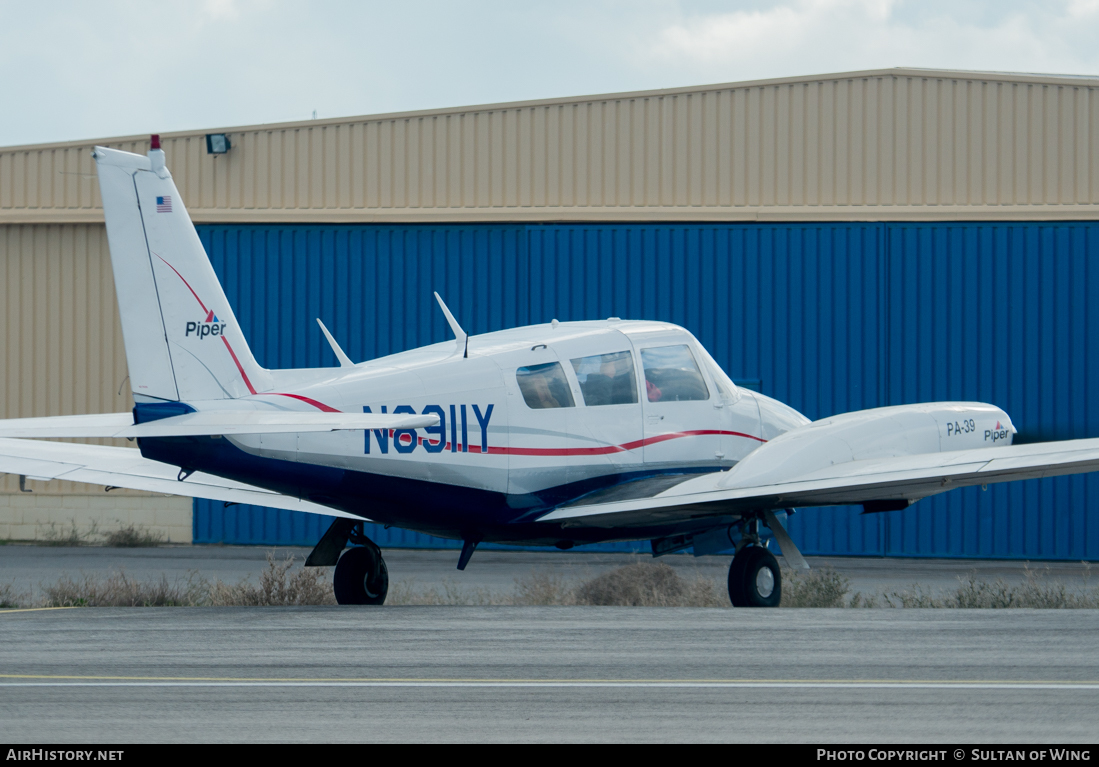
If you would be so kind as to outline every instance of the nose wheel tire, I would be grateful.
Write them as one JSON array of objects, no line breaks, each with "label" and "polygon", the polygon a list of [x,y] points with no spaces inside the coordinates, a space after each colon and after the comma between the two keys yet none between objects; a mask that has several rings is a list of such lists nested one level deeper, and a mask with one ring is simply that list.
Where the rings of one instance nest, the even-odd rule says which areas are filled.
[{"label": "nose wheel tire", "polygon": [[730,566],[728,581],[728,589],[731,602],[734,607],[778,607],[781,600],[781,573],[776,559],[770,552],[760,546],[747,546],[737,553]]},{"label": "nose wheel tire", "polygon": [[369,605],[380,605],[384,603],[387,594],[389,581],[387,568],[383,559],[378,551],[368,546],[362,546],[349,549],[339,558],[334,575],[334,592],[338,604]]}]

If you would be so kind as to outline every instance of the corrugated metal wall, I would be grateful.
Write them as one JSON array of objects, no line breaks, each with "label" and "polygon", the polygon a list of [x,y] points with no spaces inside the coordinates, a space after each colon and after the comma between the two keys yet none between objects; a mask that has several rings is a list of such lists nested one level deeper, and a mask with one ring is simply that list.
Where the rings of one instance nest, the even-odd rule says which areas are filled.
[{"label": "corrugated metal wall", "polygon": [[[815,418],[849,410],[933,399],[991,400],[1011,413],[1024,438],[1045,440],[1099,435],[1099,355],[1099,223],[1033,224],[746,224],[347,226],[202,226],[199,230],[261,364],[273,367],[336,364],[311,318],[321,317],[356,361],[445,339],[445,323],[430,296],[439,289],[467,329],[475,333],[538,322],[618,316],[668,320],[691,329],[735,378],[760,380],[762,390]],[[963,490],[920,502],[905,512],[867,516],[848,508],[805,511],[792,518],[791,533],[808,553],[1075,559],[1099,557],[1099,501],[1093,500],[1099,477],[1090,475]],[[198,502],[195,517],[195,541],[313,543],[322,533],[321,522],[290,514]],[[430,540],[394,530],[376,532],[385,545],[430,545]]]},{"label": "corrugated metal wall", "polygon": [[[203,131],[164,134],[168,163],[196,222],[526,221],[537,220],[892,220],[1042,218],[1095,218],[1099,212],[1099,80],[1092,78],[895,69],[707,86],[228,129],[234,148],[223,156],[207,155]],[[88,141],[0,150],[0,222],[98,221],[99,200]],[[108,145],[144,153],[148,137],[104,140]]]},{"label": "corrugated metal wall", "polygon": [[[134,406],[128,384],[124,387],[127,371],[105,229],[102,225],[45,226],[27,225],[0,227],[0,342],[0,418],[10,418],[102,412],[126,412]],[[35,492],[49,494],[88,493],[91,487],[62,481],[35,484]],[[18,478],[0,473],[0,493],[18,492]],[[126,441],[84,440],[125,446]]]}]

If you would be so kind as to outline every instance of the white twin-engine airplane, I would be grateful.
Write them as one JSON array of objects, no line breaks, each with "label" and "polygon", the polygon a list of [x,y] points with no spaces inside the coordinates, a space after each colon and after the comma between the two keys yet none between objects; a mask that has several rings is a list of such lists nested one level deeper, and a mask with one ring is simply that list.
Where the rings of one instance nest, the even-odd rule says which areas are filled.
[{"label": "white twin-engine airplane", "polygon": [[[1012,446],[1015,428],[1005,411],[986,403],[946,402],[879,408],[811,421],[779,401],[736,387],[697,340],[681,327],[661,322],[608,320],[542,324],[469,337],[435,294],[457,339],[355,365],[321,324],[341,367],[266,371],[256,363],[202,246],[154,136],[148,157],[97,147],[96,159],[135,406],[132,413],[0,420],[0,471],[41,479],[61,479],[337,516],[306,564],[335,565],[334,588],[340,604],[382,604],[389,578],[380,550],[362,531],[368,520],[464,541],[457,568],[464,569],[479,541],[570,547],[591,542],[649,539],[654,556],[691,547],[696,555],[736,549],[729,571],[729,595],[734,606],[776,606],[781,598],[780,570],[760,527],[769,528],[792,567],[808,568],[782,525],[792,507],[862,504],[868,513],[898,510],[921,498],[959,487],[1099,470],[1099,438]],[[136,437],[137,449],[28,440],[27,438]]]}]

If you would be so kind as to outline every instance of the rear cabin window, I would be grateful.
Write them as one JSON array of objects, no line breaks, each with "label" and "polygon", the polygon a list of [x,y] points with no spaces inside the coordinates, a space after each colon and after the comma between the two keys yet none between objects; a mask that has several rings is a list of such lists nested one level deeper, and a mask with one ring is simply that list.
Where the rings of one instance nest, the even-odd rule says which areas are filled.
[{"label": "rear cabin window", "polygon": [[571,363],[579,382],[585,405],[592,406],[631,404],[638,402],[636,378],[632,356],[629,351],[571,359]]},{"label": "rear cabin window", "polygon": [[517,373],[517,381],[527,406],[533,409],[574,407],[574,400],[561,363],[554,362],[518,368]]},{"label": "rear cabin window", "polygon": [[684,345],[674,345],[640,350],[644,370],[648,401],[654,402],[705,400],[709,399],[709,392],[695,360],[688,346]]}]

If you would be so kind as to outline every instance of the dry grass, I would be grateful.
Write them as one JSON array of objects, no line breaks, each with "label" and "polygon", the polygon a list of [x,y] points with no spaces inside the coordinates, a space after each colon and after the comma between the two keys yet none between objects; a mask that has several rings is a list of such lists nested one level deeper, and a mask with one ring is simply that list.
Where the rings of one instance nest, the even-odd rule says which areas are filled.
[{"label": "dry grass", "polygon": [[480,606],[513,604],[508,595],[477,587],[465,587],[448,579],[444,578],[440,584],[421,587],[413,580],[399,582],[391,585],[386,599],[386,605],[429,605],[452,606]]},{"label": "dry grass", "polygon": [[132,524],[106,534],[103,543],[109,547],[133,548],[138,547],[155,547],[165,543],[163,533],[148,530],[142,526]]},{"label": "dry grass", "polygon": [[43,587],[44,599],[41,605],[52,607],[130,607],[195,606],[205,603],[205,583],[194,577],[181,581],[169,582],[167,576],[161,576],[160,580],[138,581],[130,578],[121,570],[103,577],[84,575],[79,578],[63,577],[55,584]]},{"label": "dry grass", "polygon": [[163,535],[140,525],[130,524],[124,527],[119,521],[120,529],[105,533],[100,532],[97,523],[93,521],[89,528],[82,530],[77,526],[76,520],[72,519],[67,526],[51,522],[40,527],[38,537],[36,541],[39,545],[72,547],[98,544],[110,547],[154,547],[165,543]]},{"label": "dry grass", "polygon": [[1025,565],[1023,582],[1015,587],[1000,579],[990,582],[977,579],[975,573],[960,581],[958,588],[951,594],[937,598],[927,589],[915,584],[912,589],[883,595],[884,603],[890,607],[900,607],[978,609],[1000,609],[1023,608],[1046,609],[1099,609],[1099,587],[1090,586],[1090,565],[1084,561],[1083,586],[1073,589],[1061,580],[1051,578],[1049,567],[1036,571]]},{"label": "dry grass", "polygon": [[55,546],[72,547],[90,544],[94,538],[99,536],[97,524],[93,521],[89,529],[83,532],[79,529],[74,518],[68,528],[63,527],[59,528],[54,521],[41,528],[41,535],[37,537],[36,544],[47,546]]},{"label": "dry grass", "polygon": [[511,604],[530,606],[566,606],[576,604],[576,589],[565,579],[561,576],[548,571],[536,568],[526,575],[516,579]]},{"label": "dry grass", "polygon": [[[467,587],[446,579],[436,585],[419,586],[414,580],[391,585],[387,605],[641,606],[646,607],[730,607],[724,581],[703,577],[685,578],[664,562],[639,561],[575,582],[547,570],[535,569],[517,579],[511,592]],[[0,584],[0,608],[31,606],[291,606],[336,604],[330,581],[331,568],[295,568],[292,554],[280,559],[271,552],[256,584],[247,578],[233,585],[217,580],[211,582],[193,572],[185,579],[137,581],[121,570],[105,576],[62,577],[55,584],[42,587],[43,598],[33,603],[27,594],[18,592],[13,584]],[[956,591],[937,597],[929,588],[915,584],[910,589],[878,595],[850,594],[850,580],[826,566],[806,573],[784,571],[782,606],[838,608],[880,607],[907,608],[1099,608],[1099,588],[1089,585],[1090,567],[1085,563],[1084,586],[1070,589],[1063,581],[1051,578],[1049,570],[1025,569],[1023,583],[1013,586],[1002,580],[978,580],[975,573],[960,581]]]},{"label": "dry grass", "polygon": [[206,604],[213,606],[281,606],[332,605],[336,603],[331,584],[328,579],[329,568],[301,568],[292,571],[295,558],[290,554],[280,561],[270,551],[267,555],[267,567],[261,572],[258,584],[254,585],[247,578],[234,585],[226,584],[218,580],[208,587]]},{"label": "dry grass", "polygon": [[412,580],[392,585],[386,603],[392,605],[502,605],[525,606],[662,606],[728,607],[728,600],[721,585],[707,578],[685,579],[667,564],[638,561],[575,584],[552,572],[536,569],[517,579],[511,593],[478,588],[466,588],[444,579],[442,585],[421,588]]},{"label": "dry grass", "polygon": [[1090,587],[1090,565],[1084,561],[1083,586],[1073,589],[1061,580],[1051,578],[1049,568],[1038,571],[1024,565],[1024,580],[1014,587],[1002,579],[991,581],[977,579],[976,571],[964,578],[953,592],[937,597],[929,587],[914,583],[909,589],[868,596],[858,593],[849,597],[850,581],[829,567],[820,568],[806,573],[784,572],[782,607],[862,607],[978,609],[1034,608],[1039,609],[1099,609],[1099,588]]},{"label": "dry grass", "polygon": [[580,585],[576,591],[576,604],[600,606],[695,607],[727,607],[727,598],[721,600],[715,581],[700,576],[691,580],[685,579],[666,563],[643,562],[639,561],[604,573]]},{"label": "dry grass", "polygon": [[[233,585],[218,580],[211,582],[192,571],[187,578],[170,581],[165,575],[158,579],[140,581],[130,578],[122,569],[104,576],[84,575],[77,578],[65,575],[54,584],[42,586],[43,598],[33,606],[73,607],[84,606],[91,607],[228,606],[273,606],[332,605],[336,604],[328,577],[330,568],[292,569],[295,561],[291,554],[281,561],[269,552],[266,567],[261,573],[257,585],[247,578]],[[26,595],[15,595],[12,587],[0,587],[0,607],[31,606]]]},{"label": "dry grass", "polygon": [[22,592],[17,591],[14,583],[10,582],[5,584],[0,584],[0,609],[20,607],[27,603],[28,595]]},{"label": "dry grass", "polygon": [[830,567],[824,567],[804,572],[789,570],[783,571],[781,606],[801,608],[831,608],[853,606],[867,606],[860,593],[849,601],[846,597],[850,590],[850,581]]}]

